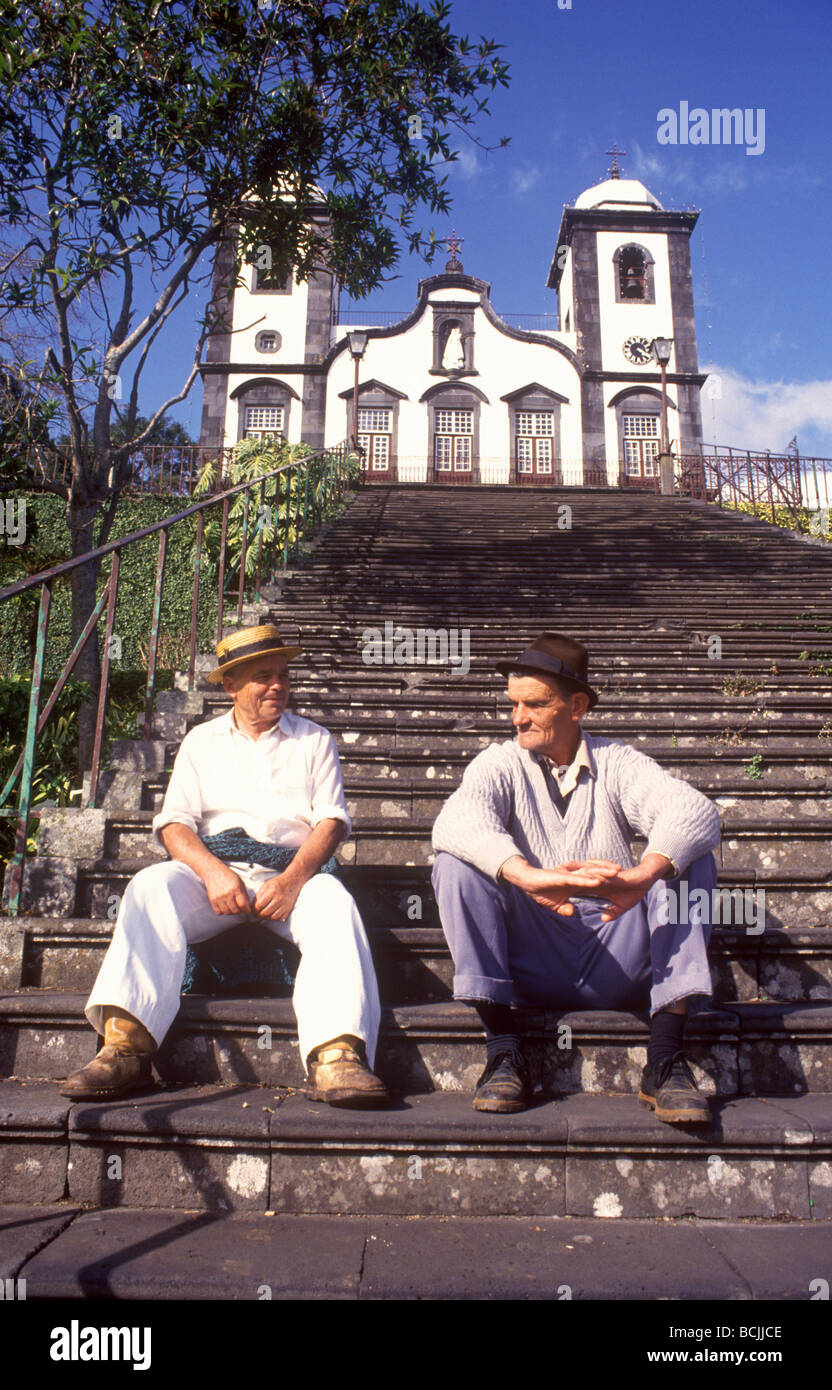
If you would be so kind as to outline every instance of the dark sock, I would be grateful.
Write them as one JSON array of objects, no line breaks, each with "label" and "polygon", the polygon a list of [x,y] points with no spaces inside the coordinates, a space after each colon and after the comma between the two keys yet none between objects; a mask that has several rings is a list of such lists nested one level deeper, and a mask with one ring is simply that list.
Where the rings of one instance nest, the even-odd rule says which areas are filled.
[{"label": "dark sock", "polygon": [[686,1015],[663,1011],[653,1015],[647,1053],[647,1064],[655,1070],[664,1062],[683,1050],[683,1041]]},{"label": "dark sock", "polygon": [[486,1033],[486,1043],[487,1057],[490,1061],[502,1052],[513,1051],[522,1053],[522,1049],[516,1023],[510,1006],[493,1003],[479,1002],[475,1006]]}]

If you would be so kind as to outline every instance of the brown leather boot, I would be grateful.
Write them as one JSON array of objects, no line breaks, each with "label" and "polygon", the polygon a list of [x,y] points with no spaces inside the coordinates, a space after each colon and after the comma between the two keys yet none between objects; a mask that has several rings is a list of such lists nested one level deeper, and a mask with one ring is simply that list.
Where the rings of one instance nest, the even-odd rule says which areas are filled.
[{"label": "brown leather boot", "polygon": [[123,1010],[108,1006],[104,1011],[105,1042],[95,1058],[79,1071],[67,1078],[59,1093],[74,1100],[108,1100],[147,1090],[154,1085],[150,1055],[157,1049],[154,1040],[141,1023]]},{"label": "brown leather boot", "polygon": [[306,1094],[309,1099],[352,1108],[373,1108],[386,1105],[390,1098],[384,1083],[369,1070],[364,1057],[364,1046],[361,1040],[348,1036],[342,1036],[313,1050],[308,1059],[309,1083]]}]

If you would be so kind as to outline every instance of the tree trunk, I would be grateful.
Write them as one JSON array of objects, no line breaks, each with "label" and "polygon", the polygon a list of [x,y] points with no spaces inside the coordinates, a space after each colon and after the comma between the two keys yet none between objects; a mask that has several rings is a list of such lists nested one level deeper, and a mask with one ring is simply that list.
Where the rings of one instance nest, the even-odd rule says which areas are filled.
[{"label": "tree trunk", "polygon": [[[73,671],[73,676],[90,683],[91,699],[83,703],[79,710],[79,778],[91,766],[94,740],[96,713],[100,681],[99,635],[96,627],[90,635]],[[71,642],[75,643],[95,605],[100,560],[78,567],[71,572],[72,604]],[[98,506],[95,502],[71,500],[69,519],[73,559],[94,548],[94,527]]]}]

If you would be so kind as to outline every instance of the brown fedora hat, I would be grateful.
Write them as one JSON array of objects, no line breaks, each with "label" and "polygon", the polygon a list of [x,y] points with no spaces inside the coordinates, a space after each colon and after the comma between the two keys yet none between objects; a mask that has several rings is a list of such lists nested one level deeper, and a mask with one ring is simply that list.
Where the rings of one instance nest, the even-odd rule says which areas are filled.
[{"label": "brown fedora hat", "polygon": [[289,663],[303,653],[300,648],[284,644],[278,629],[274,624],[265,624],[242,629],[221,640],[216,649],[219,666],[205,677],[208,683],[220,684],[225,673],[245,662],[261,656],[283,656]]},{"label": "brown fedora hat", "polygon": [[516,670],[540,673],[559,677],[589,695],[592,709],[599,701],[598,693],[588,684],[588,651],[580,642],[558,633],[544,632],[534,640],[530,646],[515,659],[499,661],[495,667],[504,677]]}]

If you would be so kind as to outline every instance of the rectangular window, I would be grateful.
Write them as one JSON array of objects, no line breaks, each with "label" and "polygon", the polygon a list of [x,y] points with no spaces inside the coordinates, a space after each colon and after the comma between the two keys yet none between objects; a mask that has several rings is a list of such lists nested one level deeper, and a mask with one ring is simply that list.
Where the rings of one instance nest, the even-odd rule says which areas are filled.
[{"label": "rectangular window", "polygon": [[273,291],[284,293],[291,292],[293,281],[291,273],[278,277],[276,270],[270,267],[260,267],[255,262],[254,267],[252,292]]},{"label": "rectangular window", "polygon": [[660,445],[658,416],[652,414],[648,415],[624,414],[623,419],[623,448],[626,475],[636,477],[651,477],[658,476],[658,457]]},{"label": "rectangular window", "polygon": [[551,475],[553,470],[554,446],[554,411],[517,411],[515,419],[516,455],[518,472],[527,475],[538,474]]},{"label": "rectangular window", "polygon": [[435,413],[435,430],[438,435],[448,435],[473,434],[473,411],[468,409],[437,409]]},{"label": "rectangular window", "polygon": [[284,435],[284,406],[251,406],[245,408],[245,414],[243,438],[250,438],[261,439],[278,437]]},{"label": "rectangular window", "polygon": [[363,450],[367,468],[373,471],[388,471],[392,452],[392,438],[393,412],[391,408],[375,407],[360,407],[358,411],[358,440]]},{"label": "rectangular window", "polygon": [[434,454],[436,470],[444,472],[472,472],[473,446],[474,412],[468,409],[450,409],[442,408],[435,411],[435,439]]},{"label": "rectangular window", "polygon": [[383,433],[390,434],[392,430],[392,410],[388,408],[360,407],[358,411],[358,434],[374,434]]}]

